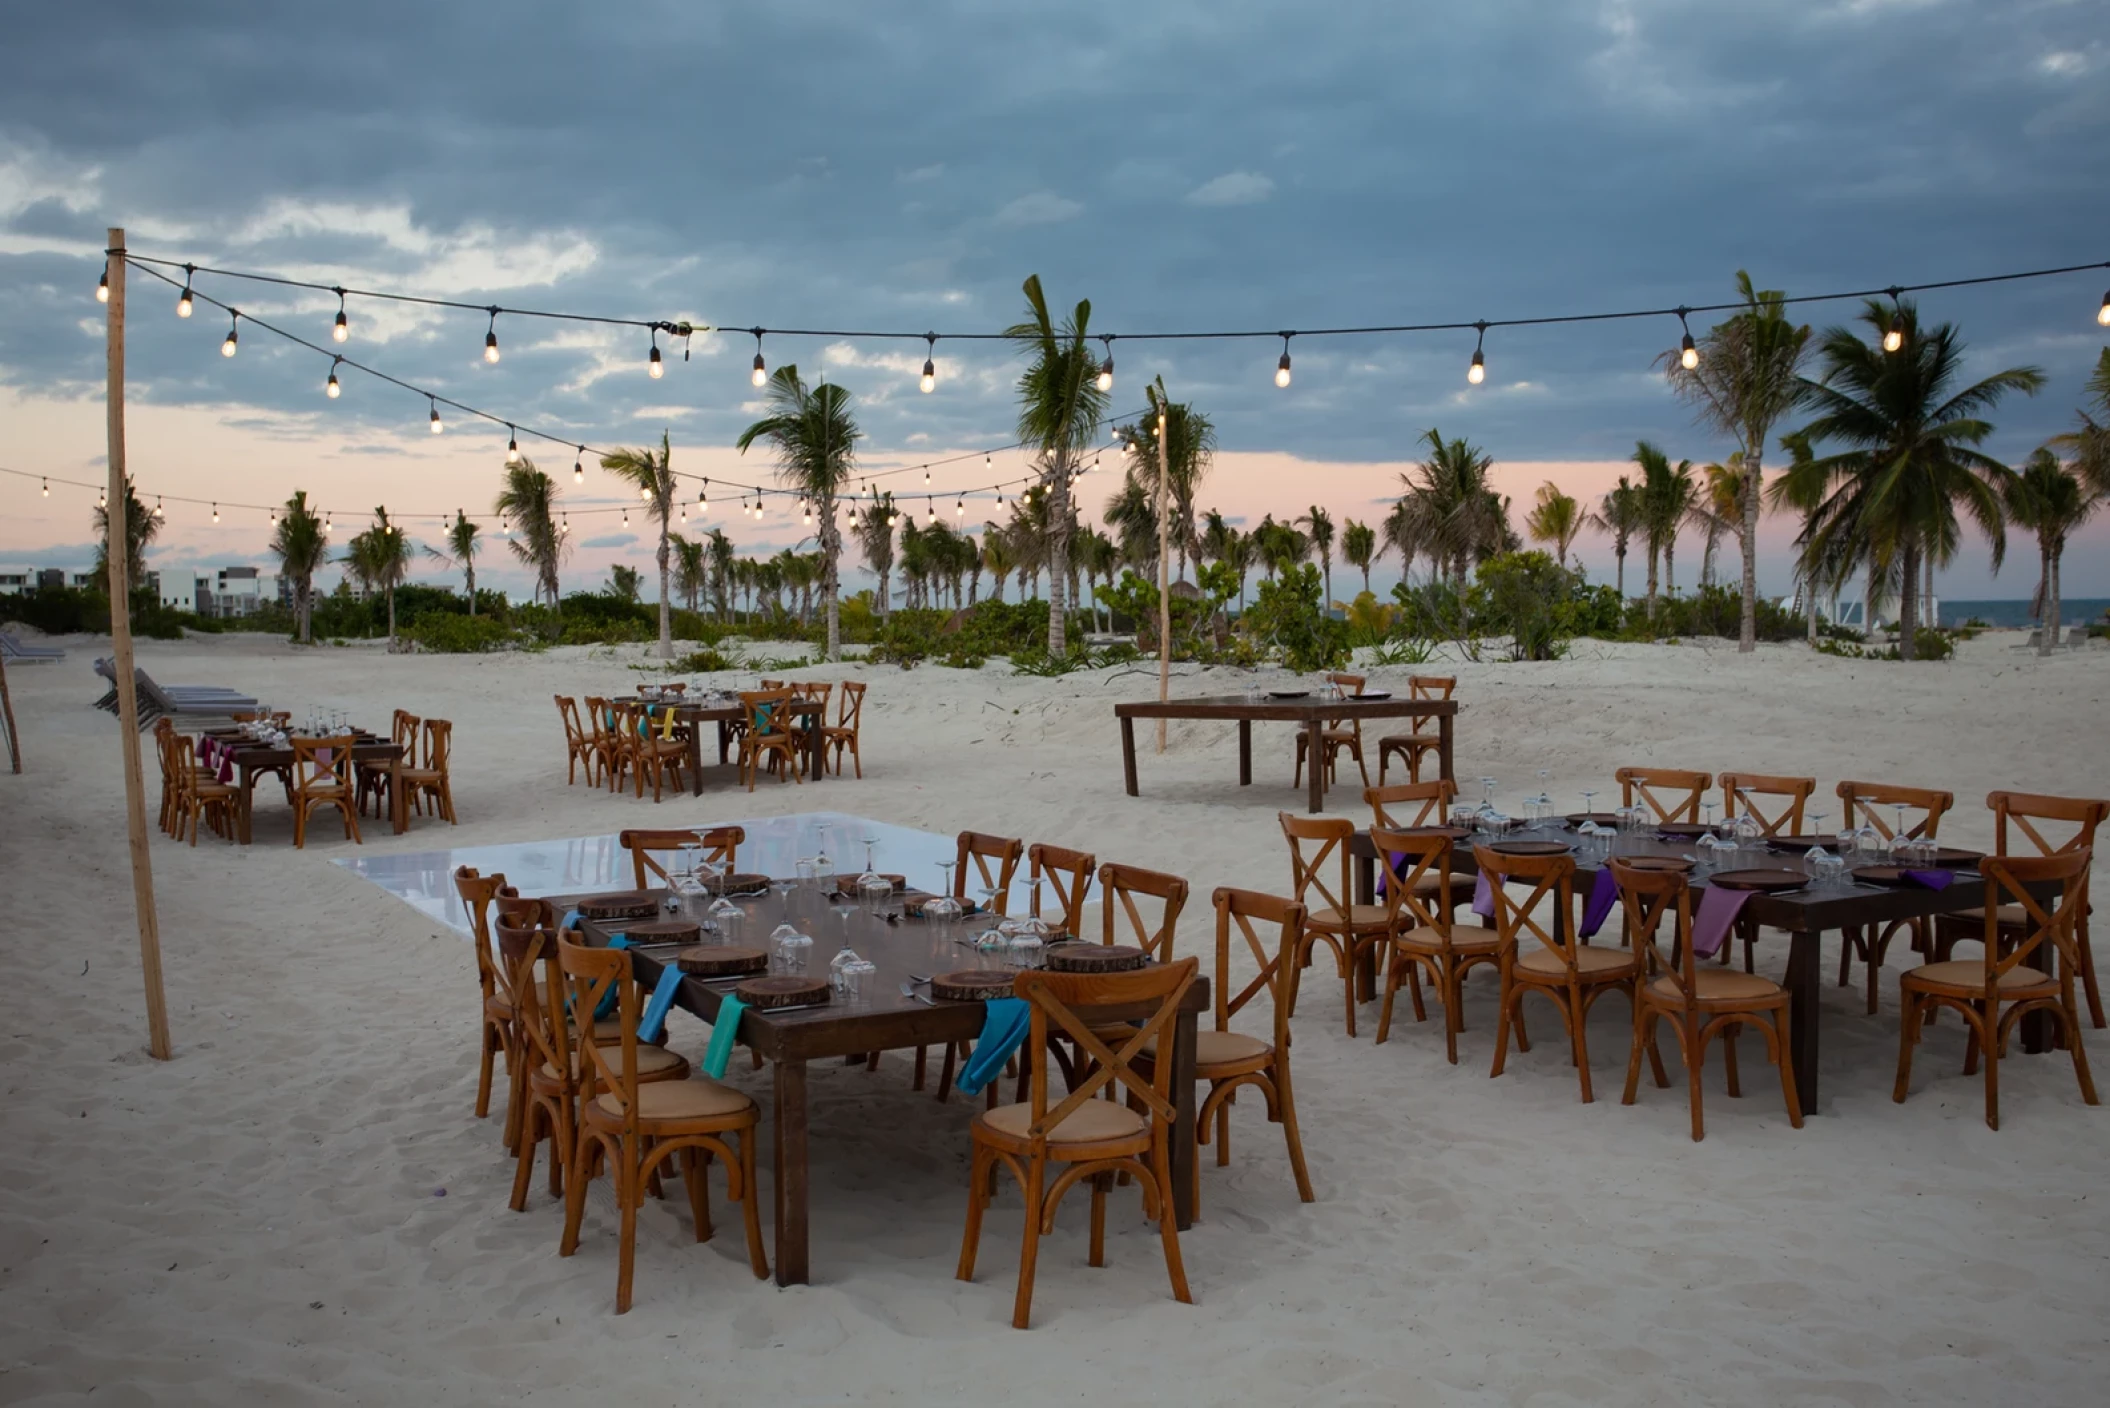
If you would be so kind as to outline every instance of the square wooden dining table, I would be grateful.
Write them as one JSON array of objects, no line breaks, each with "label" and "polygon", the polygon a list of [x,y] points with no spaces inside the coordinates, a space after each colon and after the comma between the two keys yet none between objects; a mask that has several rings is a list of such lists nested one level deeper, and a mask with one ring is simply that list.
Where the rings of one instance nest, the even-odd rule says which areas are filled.
[{"label": "square wooden dining table", "polygon": [[[737,899],[746,911],[739,947],[766,947],[764,937],[788,915],[815,939],[808,975],[826,979],[830,960],[843,941],[878,967],[857,999],[775,1012],[748,1007],[741,1014],[737,1040],[772,1064],[775,1274],[779,1285],[806,1284],[810,1275],[808,1068],[813,1061],[977,1040],[987,1010],[981,1002],[918,999],[901,993],[903,982],[928,997],[928,988],[912,980],[983,965],[972,947],[956,941],[969,930],[957,923],[949,935],[904,914],[891,924],[851,903],[840,904],[808,894],[795,895],[796,910],[771,893]],[[1176,1119],[1170,1142],[1176,1225],[1183,1230],[1192,1224],[1195,1164],[1195,1047],[1198,1015],[1210,1006],[1210,982],[1200,977],[1189,989],[1175,1021],[1172,1079]],[[678,989],[676,1004],[706,1022],[714,1022],[725,997],[741,980],[687,976]],[[651,989],[680,944],[631,949],[636,981]],[[591,943],[601,944],[624,930],[623,920],[580,921]],[[1146,1017],[1146,1007],[1091,1008],[1092,1020],[1110,1022]],[[586,895],[549,896],[562,912]],[[968,1147],[963,1120],[961,1148]]]},{"label": "square wooden dining table", "polygon": [[[660,717],[659,711],[672,711],[678,723],[684,725],[688,745],[687,762],[693,796],[703,795],[702,763],[702,736],[704,723],[716,723],[720,767],[728,765],[734,725],[744,717],[744,707],[737,698],[723,703],[709,701],[625,696],[611,702],[634,705],[651,711],[654,718]],[[826,702],[796,697],[779,706],[803,721],[807,755],[807,780],[824,778],[824,726],[826,722]]]},{"label": "square wooden dining table", "polygon": [[[233,764],[238,776],[238,802],[236,810],[237,841],[245,846],[252,843],[253,794],[258,779],[265,774],[294,767],[295,756],[290,746],[276,746],[248,739],[237,729],[214,729],[205,732],[231,750]],[[400,779],[404,760],[405,746],[367,734],[351,751],[355,766],[381,764],[388,770],[392,829],[398,836],[408,831],[409,801]]]}]

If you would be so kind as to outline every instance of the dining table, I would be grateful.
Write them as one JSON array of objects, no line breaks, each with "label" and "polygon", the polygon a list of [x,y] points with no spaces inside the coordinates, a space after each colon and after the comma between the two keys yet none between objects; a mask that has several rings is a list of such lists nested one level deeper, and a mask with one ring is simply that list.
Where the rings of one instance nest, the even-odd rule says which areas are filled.
[{"label": "dining table", "polygon": [[[719,767],[729,766],[735,725],[744,718],[744,707],[736,697],[649,697],[632,695],[611,701],[643,708],[654,720],[664,717],[663,711],[672,712],[687,742],[686,765],[693,795],[703,795],[703,724],[716,723]],[[803,722],[799,731],[807,752],[807,781],[824,778],[824,727],[826,723],[826,703],[822,700],[795,698],[779,706]]]},{"label": "dining table", "polygon": [[[1986,884],[1975,868],[1965,868],[1957,851],[1950,884],[1939,890],[1912,884],[1874,884],[1853,879],[1850,869],[1843,884],[1751,892],[1740,914],[1763,936],[1769,929],[1789,936],[1784,985],[1790,997],[1789,1047],[1797,1089],[1805,1114],[1819,1112],[1819,1061],[1823,976],[1821,941],[1823,933],[1853,928],[1879,930],[1895,921],[1921,919],[1981,907]],[[1502,838],[1481,834],[1454,838],[1452,873],[1477,877],[1474,843],[1572,841],[1576,838],[1564,820],[1508,831]],[[1614,833],[1611,844],[1616,858],[1695,857],[1695,839],[1644,829]],[[1735,869],[1801,870],[1806,849],[1780,849],[1763,842],[1726,867],[1697,865],[1689,878],[1696,893],[1708,887],[1712,874]],[[1367,830],[1359,830],[1349,842],[1356,903],[1376,903],[1376,851]],[[2024,1020],[2024,1049],[2035,1053],[2050,1048],[2049,1023]],[[1583,890],[1609,861],[1573,850],[1579,886]],[[1359,996],[1367,998],[1376,988],[1374,964],[1367,954],[1356,975]],[[2057,895],[2056,883],[2030,887],[2041,899]]]},{"label": "dining table", "polygon": [[1125,702],[1114,706],[1121,733],[1125,789],[1128,796],[1139,796],[1135,725],[1137,719],[1219,720],[1238,723],[1240,787],[1252,785],[1252,727],[1255,722],[1295,722],[1306,733],[1306,755],[1309,760],[1308,812],[1323,811],[1327,769],[1321,735],[1329,727],[1387,718],[1437,719],[1440,777],[1454,781],[1453,741],[1458,702],[1451,699],[1421,699],[1369,693],[1332,699],[1322,691],[1280,691]]},{"label": "dining table", "polygon": [[[238,729],[208,729],[202,735],[216,744],[237,781],[236,838],[243,845],[251,844],[254,791],[260,777],[274,773],[289,777],[296,758],[292,747],[250,738]],[[406,746],[374,735],[357,732],[358,741],[351,750],[355,767],[384,766],[389,779],[390,816],[394,834],[406,833],[409,823],[408,798],[400,780],[405,758]]]},{"label": "dining table", "polygon": [[[989,923],[968,918],[942,926],[907,913],[921,892],[902,891],[883,909],[868,910],[857,900],[833,897],[816,887],[732,897],[743,909],[738,947],[768,949],[766,938],[779,923],[792,922],[814,939],[806,975],[826,980],[833,957],[845,946],[876,966],[858,996],[785,1011],[745,1007],[735,1039],[771,1065],[775,1275],[779,1285],[805,1284],[811,1275],[808,1073],[811,1062],[864,1057],[871,1053],[975,1041],[982,1034],[985,1004],[932,997],[927,979],[952,971],[1003,966],[964,940]],[[1194,1215],[1195,1137],[1195,1060],[1197,1019],[1210,1005],[1210,984],[1204,976],[1190,986],[1174,1022],[1173,1085],[1176,1120],[1169,1140],[1176,1226],[1187,1229]],[[674,1004],[707,1023],[714,1023],[727,995],[743,980],[683,976]],[[649,991],[683,943],[630,947],[634,976]],[[625,921],[581,919],[578,926],[593,945],[624,932]],[[1147,1017],[1146,1006],[1108,1006],[1089,1009],[1093,1021],[1113,1022]],[[549,896],[561,913],[589,895]]]}]

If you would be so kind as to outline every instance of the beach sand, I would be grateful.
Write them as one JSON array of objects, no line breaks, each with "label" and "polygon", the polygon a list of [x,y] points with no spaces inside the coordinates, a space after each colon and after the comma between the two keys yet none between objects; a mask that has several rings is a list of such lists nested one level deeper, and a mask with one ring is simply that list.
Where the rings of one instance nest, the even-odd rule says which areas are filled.
[{"label": "beach sand", "polygon": [[[714,1175],[718,1237],[696,1246],[678,1197],[642,1216],[634,1311],[617,1318],[612,1204],[599,1184],[577,1257],[556,1256],[561,1216],[538,1181],[528,1212],[513,1214],[497,1119],[474,1120],[475,974],[466,943],[330,861],[352,850],[327,824],[303,853],[266,788],[254,847],[152,841],[176,1060],[149,1060],[124,835],[119,743],[89,663],[108,643],[73,639],[64,664],[9,669],[27,772],[0,778],[0,850],[9,1013],[0,1029],[0,1402],[50,1404],[1074,1402],[1645,1404],[2101,1403],[2110,1356],[2101,1314],[2110,1268],[2110,1111],[2083,1107],[2066,1057],[2012,1057],[2002,1070],[2002,1131],[1989,1132],[1953,1017],[1928,1034],[1905,1105],[1893,1105],[1898,947],[1873,1019],[1856,989],[1825,988],[1822,1107],[1790,1130],[1772,1072],[1745,1042],[1745,1098],[1732,1102],[1710,1067],[1705,1143],[1690,1142],[1682,1085],[1619,1105],[1629,1013],[1614,997],[1591,1023],[1598,1102],[1585,1106],[1542,1007],[1536,1047],[1491,1081],[1493,980],[1472,981],[1458,1067],[1446,1064],[1439,1021],[1346,1039],[1331,966],[1312,968],[1295,1032],[1297,1096],[1318,1202],[1298,1202],[1280,1138],[1254,1099],[1236,1107],[1231,1169],[1204,1153],[1201,1219],[1181,1239],[1197,1305],[1176,1304],[1132,1188],[1116,1192],[1105,1269],[1085,1266],[1085,1199],[1071,1199],[1042,1251],[1031,1332],[1010,1329],[1020,1201],[1008,1182],[988,1218],[977,1282],[955,1281],[973,1103],[910,1093],[906,1060],[813,1070],[814,1285],[783,1290],[748,1273],[736,1214]],[[1213,886],[1288,887],[1277,809],[1299,807],[1286,725],[1258,731],[1255,787],[1238,789],[1233,728],[1176,723],[1167,756],[1142,755],[1142,797],[1123,796],[1113,702],[1153,695],[1154,675],[1102,672],[1045,680],[926,667],[804,671],[868,680],[864,780],[651,802],[566,784],[553,695],[622,691],[643,652],[567,649],[526,657],[388,657],[373,646],[296,650],[258,637],[141,643],[139,661],[163,681],[228,684],[293,709],[335,704],[373,728],[396,706],[455,721],[457,828],[425,818],[403,837],[368,831],[369,854],[553,838],[827,808],[947,833],[972,826],[1186,875],[1195,893],[1178,947],[1206,954]],[[1994,632],[1944,666],[1844,662],[1790,647],[1580,645],[1566,662],[1459,665],[1458,773],[1520,799],[1544,766],[1565,805],[1627,763],[1809,774],[1939,785],[1958,797],[1942,839],[1986,846],[1989,789],[2109,794],[2110,650],[2037,661]],[[1182,666],[1175,691],[1222,692],[1240,677]],[[697,1057],[707,1028],[677,1014],[672,1044]],[[1332,793],[1337,811],[1360,818],[1359,783]],[[1777,976],[1786,941],[1768,935],[1759,961]],[[767,1071],[730,1074],[767,1103]]]}]

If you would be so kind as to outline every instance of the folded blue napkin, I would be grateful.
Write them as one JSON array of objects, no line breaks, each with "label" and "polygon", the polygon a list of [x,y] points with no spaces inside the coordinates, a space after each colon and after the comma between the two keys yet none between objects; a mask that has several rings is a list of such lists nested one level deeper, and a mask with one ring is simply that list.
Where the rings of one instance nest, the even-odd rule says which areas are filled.
[{"label": "folded blue napkin", "polygon": [[1583,938],[1594,937],[1610,913],[1618,897],[1617,883],[1608,865],[1595,871],[1591,891],[1586,901],[1581,922],[1580,933]]},{"label": "folded blue napkin", "polygon": [[661,1034],[667,1014],[679,990],[683,975],[677,966],[670,964],[662,969],[658,981],[641,1018],[638,1030],[638,1040],[647,1043],[656,1042]]},{"label": "folded blue napkin", "polygon": [[726,1072],[742,1015],[747,1005],[734,991],[723,995],[717,1014],[712,1023],[712,1033],[702,1060],[702,1070],[713,1079],[722,1079]]},{"label": "folded blue napkin", "polygon": [[1030,1004],[1023,999],[1009,997],[991,999],[986,1002],[983,1029],[957,1083],[963,1094],[973,1096],[1001,1074],[1006,1064],[1024,1042],[1030,1031]]},{"label": "folded blue napkin", "polygon": [[576,928],[580,918],[579,910],[573,909],[565,913],[558,927],[560,932],[570,931]]},{"label": "folded blue napkin", "polygon": [[[595,1009],[594,1018],[596,1022],[608,1019],[616,1013],[619,1004],[620,980],[616,983],[612,983]],[[627,949],[629,945],[626,934],[617,933],[611,936],[606,946],[611,949]]]}]

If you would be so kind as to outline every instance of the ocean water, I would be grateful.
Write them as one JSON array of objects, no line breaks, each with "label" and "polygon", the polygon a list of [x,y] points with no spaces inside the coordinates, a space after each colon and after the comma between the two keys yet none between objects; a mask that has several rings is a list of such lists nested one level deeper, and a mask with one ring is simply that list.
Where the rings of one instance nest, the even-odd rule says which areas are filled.
[{"label": "ocean water", "polygon": [[[1994,600],[1944,599],[1940,603],[1942,624],[1955,627],[1973,616],[1991,626],[2025,628],[2038,624],[2030,612],[2030,602],[2027,598]],[[2110,605],[2110,598],[2063,598],[2059,607],[2062,627],[2087,624],[2101,619]]]}]

